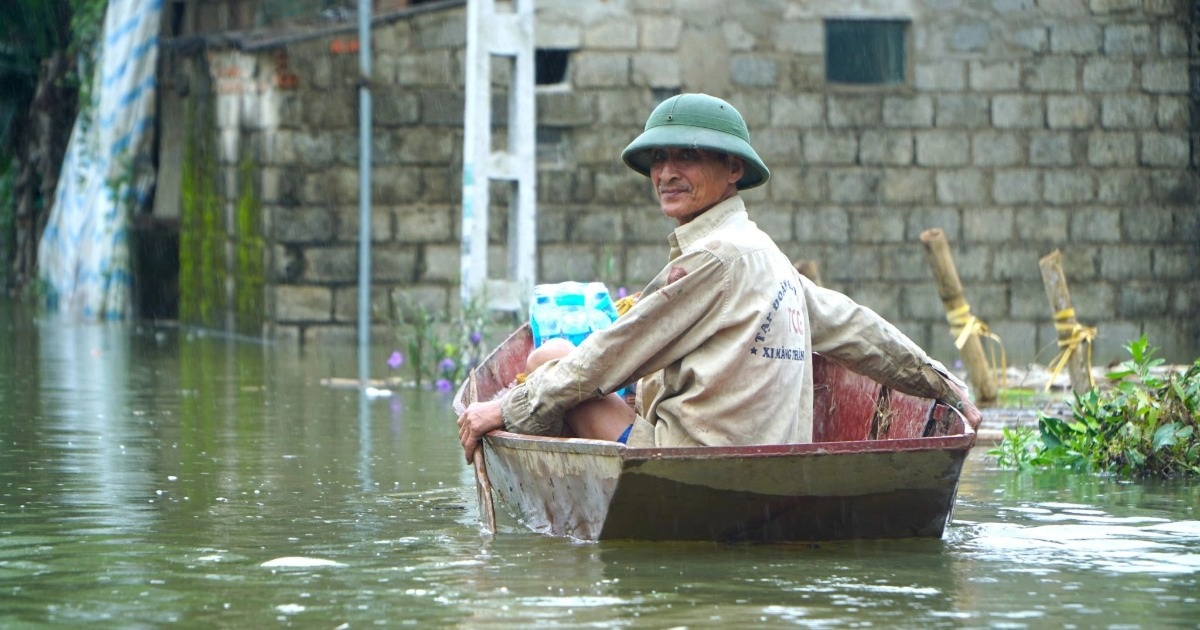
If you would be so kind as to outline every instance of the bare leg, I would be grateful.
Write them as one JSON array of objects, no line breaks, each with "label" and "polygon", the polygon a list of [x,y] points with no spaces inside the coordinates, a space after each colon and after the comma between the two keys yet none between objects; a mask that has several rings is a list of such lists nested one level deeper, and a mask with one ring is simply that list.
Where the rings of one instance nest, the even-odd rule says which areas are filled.
[{"label": "bare leg", "polygon": [[[616,441],[634,419],[633,409],[617,394],[613,393],[603,397],[583,402],[568,411],[566,415],[566,424],[575,437]],[[547,361],[564,357],[574,349],[573,345],[564,339],[552,339],[532,351],[528,357],[526,367],[527,373],[531,373]]]}]

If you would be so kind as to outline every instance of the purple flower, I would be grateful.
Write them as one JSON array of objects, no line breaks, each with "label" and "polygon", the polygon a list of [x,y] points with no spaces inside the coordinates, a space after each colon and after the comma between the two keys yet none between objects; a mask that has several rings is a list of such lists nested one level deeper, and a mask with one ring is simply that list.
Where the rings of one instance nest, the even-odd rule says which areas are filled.
[{"label": "purple flower", "polygon": [[623,286],[618,288],[617,294],[619,299],[627,297],[628,293],[627,289]]},{"label": "purple flower", "polygon": [[435,384],[438,391],[443,392],[450,392],[453,386],[449,380],[442,378],[444,379],[438,379]]},{"label": "purple flower", "polygon": [[404,358],[402,354],[398,351],[394,351],[388,359],[387,363],[390,368],[394,369],[398,369],[403,364]]},{"label": "purple flower", "polygon": [[478,331],[473,331],[469,337],[470,343],[473,345],[479,345],[482,339],[482,334]]},{"label": "purple flower", "polygon": [[452,359],[447,357],[441,360],[439,364],[439,369],[444,373],[453,372],[456,367],[456,362]]}]

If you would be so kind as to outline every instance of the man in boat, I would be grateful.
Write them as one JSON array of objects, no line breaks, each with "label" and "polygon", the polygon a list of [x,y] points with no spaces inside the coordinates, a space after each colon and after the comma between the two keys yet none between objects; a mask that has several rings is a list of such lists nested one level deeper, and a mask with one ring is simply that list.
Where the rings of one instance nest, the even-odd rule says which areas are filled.
[{"label": "man in boat", "polygon": [[[704,94],[680,94],[665,101],[653,110],[642,132],[621,154],[627,166],[651,179],[662,213],[679,224],[669,236],[669,262],[643,290],[637,303],[610,327],[592,334],[578,347],[544,345],[531,354],[528,377],[499,400],[472,404],[458,419],[461,443],[469,463],[481,437],[495,428],[526,434],[613,440],[640,447],[731,446],[811,442],[813,412],[812,355],[814,351],[899,391],[944,402],[961,410],[974,427],[982,417],[964,394],[965,386],[886,320],[842,294],[818,287],[799,273],[770,237],[752,222],[739,191],[766,184],[771,173],[750,144],[748,130],[740,113],[726,101]],[[612,392],[637,382],[637,403],[633,408]]]}]

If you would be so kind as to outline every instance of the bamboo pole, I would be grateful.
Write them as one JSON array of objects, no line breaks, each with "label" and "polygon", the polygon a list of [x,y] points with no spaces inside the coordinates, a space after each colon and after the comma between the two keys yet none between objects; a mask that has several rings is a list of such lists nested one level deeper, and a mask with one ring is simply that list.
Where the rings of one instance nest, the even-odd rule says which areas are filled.
[{"label": "bamboo pole", "polygon": [[[963,293],[963,289],[950,252],[948,242],[942,230],[937,227],[922,232],[920,236],[926,259],[933,272],[939,294],[951,325],[955,327],[955,314],[964,313],[969,314],[969,307]],[[997,389],[994,376],[986,358],[978,334],[970,333],[959,347],[960,355],[967,369],[969,378],[978,402],[988,402],[995,401],[997,397]]]},{"label": "bamboo pole", "polygon": [[1064,360],[1074,392],[1083,394],[1093,386],[1091,374],[1090,357],[1078,351],[1078,346],[1084,343],[1090,344],[1095,333],[1094,329],[1081,327],[1076,318],[1062,265],[1062,258],[1060,250],[1055,250],[1038,261],[1045,289],[1054,317],[1054,321],[1060,353],[1051,364],[1050,368],[1052,376],[1062,369]]}]

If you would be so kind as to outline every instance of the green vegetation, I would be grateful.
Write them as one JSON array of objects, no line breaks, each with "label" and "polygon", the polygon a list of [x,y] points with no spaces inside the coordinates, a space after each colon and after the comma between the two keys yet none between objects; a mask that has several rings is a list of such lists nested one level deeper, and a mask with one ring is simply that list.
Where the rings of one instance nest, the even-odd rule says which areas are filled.
[{"label": "green vegetation", "polygon": [[486,341],[492,318],[491,312],[484,306],[486,299],[466,303],[456,317],[450,317],[448,313],[438,314],[415,300],[406,300],[390,314],[397,344],[404,350],[395,350],[388,361],[393,370],[398,370],[406,363],[413,375],[415,387],[431,385],[442,391],[449,391],[465,379],[469,371],[481,363],[490,347]]},{"label": "green vegetation", "polygon": [[1092,389],[1073,398],[1069,420],[1039,414],[1039,429],[1005,430],[1003,443],[988,453],[997,457],[1000,466],[1024,469],[1064,468],[1084,472],[1109,472],[1125,477],[1155,477],[1200,476],[1200,434],[1197,430],[1197,410],[1200,405],[1200,358],[1183,372],[1160,373],[1157,369],[1164,361],[1154,358],[1155,351],[1144,336],[1126,346],[1132,357],[1108,374],[1111,387]]}]

